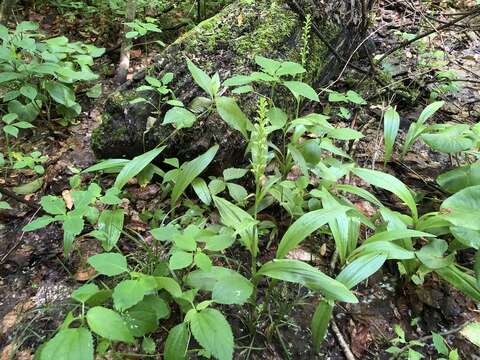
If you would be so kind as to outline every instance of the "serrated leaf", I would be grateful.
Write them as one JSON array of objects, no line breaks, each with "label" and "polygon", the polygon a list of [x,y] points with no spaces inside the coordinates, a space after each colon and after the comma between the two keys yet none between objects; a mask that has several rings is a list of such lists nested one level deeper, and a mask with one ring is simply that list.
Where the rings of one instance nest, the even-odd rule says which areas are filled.
[{"label": "serrated leaf", "polygon": [[170,329],[167,339],[165,343],[164,356],[165,360],[185,360],[189,342],[190,334],[186,323],[181,323]]},{"label": "serrated leaf", "polygon": [[220,360],[231,360],[233,357],[233,334],[230,326],[223,315],[216,309],[208,308],[195,313],[191,316],[190,323],[191,330],[193,335],[200,345],[212,354],[216,358]]}]

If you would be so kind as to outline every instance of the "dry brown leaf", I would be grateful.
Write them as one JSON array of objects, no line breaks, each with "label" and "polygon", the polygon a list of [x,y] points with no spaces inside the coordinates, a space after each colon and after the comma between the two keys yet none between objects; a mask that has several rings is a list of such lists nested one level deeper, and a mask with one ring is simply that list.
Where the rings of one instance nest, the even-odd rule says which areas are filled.
[{"label": "dry brown leaf", "polygon": [[71,190],[65,190],[62,192],[62,196],[65,202],[68,209],[70,210],[72,209],[74,204],[73,201],[72,195],[70,191]]}]

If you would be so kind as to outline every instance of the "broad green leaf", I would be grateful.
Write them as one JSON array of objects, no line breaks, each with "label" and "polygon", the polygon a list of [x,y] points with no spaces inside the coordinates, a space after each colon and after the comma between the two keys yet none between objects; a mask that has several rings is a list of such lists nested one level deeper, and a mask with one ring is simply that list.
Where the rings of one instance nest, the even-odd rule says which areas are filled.
[{"label": "broad green leaf", "polygon": [[287,62],[282,62],[280,68],[276,71],[276,75],[279,76],[289,75],[293,76],[299,74],[305,73],[306,71],[303,67],[303,66],[297,63],[289,61],[285,61]]},{"label": "broad green leaf", "polygon": [[27,98],[32,101],[35,99],[38,93],[37,89],[34,87],[30,85],[25,85],[20,88],[20,93]]},{"label": "broad green leaf", "polygon": [[342,283],[349,289],[351,289],[361,282],[367,279],[382,267],[386,260],[387,256],[383,254],[379,254],[371,253],[357,258],[341,271],[339,275],[336,278],[336,280]]},{"label": "broad green leaf", "polygon": [[152,332],[158,328],[158,320],[166,318],[170,315],[170,309],[165,300],[155,295],[147,295],[144,299],[126,311],[123,316],[132,335],[136,337],[140,337]]},{"label": "broad green leaf", "polygon": [[194,64],[190,59],[187,59],[187,65],[190,72],[193,78],[198,85],[207,93],[213,98],[215,94],[212,93],[211,86],[212,79],[201,69]]},{"label": "broad green leaf", "polygon": [[194,256],[194,264],[200,269],[204,271],[211,271],[212,265],[212,263],[210,259],[207,255],[202,252],[197,252]]},{"label": "broad green leaf", "polygon": [[167,339],[165,343],[164,356],[165,360],[186,360],[186,354],[188,347],[190,338],[190,334],[186,323],[181,323],[170,329]]},{"label": "broad green leaf", "polygon": [[122,169],[118,175],[115,181],[114,186],[121,189],[133,178],[137,175],[149,164],[164,150],[165,146],[158,148],[156,148],[136,157],[127,163]]},{"label": "broad green leaf", "polygon": [[249,84],[254,80],[249,76],[243,75],[235,75],[228,79],[223,82],[223,85],[228,87],[235,86],[241,86]]},{"label": "broad green leaf", "polygon": [[442,336],[439,334],[435,332],[432,332],[432,339],[434,346],[437,351],[438,352],[443,355],[448,356],[449,352],[449,350]]},{"label": "broad green leaf", "polygon": [[248,140],[248,135],[247,130],[252,129],[252,124],[245,114],[242,111],[234,99],[230,97],[217,97],[215,100],[217,111],[221,118],[232,128],[242,133],[242,135]]},{"label": "broad green leaf", "polygon": [[102,253],[89,257],[87,261],[97,272],[103,275],[110,276],[115,276],[123,273],[128,271],[128,267],[127,262],[125,257],[120,254],[116,253]]},{"label": "broad green leaf", "polygon": [[87,91],[86,95],[90,98],[99,98],[102,94],[102,85],[100,84],[96,84]]},{"label": "broad green leaf", "polygon": [[355,104],[360,105],[366,105],[367,103],[362,97],[361,95],[356,92],[352,90],[348,90],[346,94],[347,100]]},{"label": "broad green leaf", "polygon": [[99,290],[98,286],[92,283],[88,284],[86,284],[82,286],[77,289],[72,293],[71,297],[79,302],[84,303],[85,303],[94,295],[99,292]]},{"label": "broad green leaf", "polygon": [[480,347],[480,322],[471,322],[463,328],[460,332],[460,333],[472,343],[476,345],[478,347]]},{"label": "broad green leaf", "polygon": [[393,107],[389,107],[389,109],[385,112],[384,119],[384,131],[385,151],[384,160],[385,164],[390,161],[393,151],[394,144],[397,136],[400,124],[400,117],[397,111]]},{"label": "broad green leaf", "polygon": [[75,94],[73,90],[65,85],[59,82],[51,81],[45,81],[45,88],[54,101],[65,106],[69,108],[76,104],[75,98]]},{"label": "broad green leaf", "polygon": [[454,264],[447,267],[435,270],[435,271],[440,277],[448,282],[453,286],[462,292],[476,301],[476,302],[480,302],[480,289],[476,283],[476,279],[472,276],[462,271]]},{"label": "broad green leaf", "polygon": [[364,137],[362,133],[353,129],[347,128],[331,128],[333,129],[328,129],[327,132],[328,136],[335,139],[347,141],[352,140],[356,140],[360,139]]},{"label": "broad green leaf", "polygon": [[190,128],[196,121],[196,117],[193,113],[186,109],[181,107],[173,107],[166,113],[164,118],[163,125],[170,124],[175,124],[176,129]]},{"label": "broad green leaf", "polygon": [[352,170],[353,173],[361,178],[365,181],[374,186],[390,191],[406,203],[406,205],[410,208],[412,215],[414,219],[418,219],[418,213],[415,201],[408,187],[395,177],[389,174],[384,173],[379,171],[368,169],[356,168]]},{"label": "broad green leaf", "polygon": [[50,214],[54,215],[58,215],[65,214],[66,212],[66,208],[64,200],[58,197],[50,195],[42,197],[40,203],[41,204],[43,209]]},{"label": "broad green leaf", "polygon": [[212,300],[218,303],[225,304],[244,304],[249,298],[253,291],[253,286],[250,281],[238,273],[229,269],[216,266],[213,266],[210,271],[197,270],[189,273],[186,278],[185,281],[190,287],[212,292]]},{"label": "broad green leaf", "polygon": [[43,228],[52,223],[56,221],[55,218],[45,215],[33,221],[26,225],[22,228],[22,231],[26,232],[33,231],[38,229]]},{"label": "broad green leaf", "polygon": [[239,179],[246,175],[248,172],[248,170],[247,169],[235,168],[228,168],[223,171],[223,176],[225,181],[229,181]]},{"label": "broad green leaf", "polygon": [[476,163],[469,165],[462,166],[446,172],[437,177],[437,182],[442,188],[444,190],[452,194],[453,194],[465,188],[472,186],[480,185],[480,162],[476,162]]},{"label": "broad green leaf", "polygon": [[233,347],[234,343],[232,331],[230,325],[220,311],[208,308],[195,313],[191,316],[190,323],[190,327],[193,335],[199,344],[216,358],[220,360],[232,360],[233,356]]},{"label": "broad green leaf", "polygon": [[86,315],[87,322],[91,330],[98,335],[104,338],[114,341],[119,341],[132,344],[134,343],[134,339],[125,322],[119,314],[112,310],[99,306],[90,309]]},{"label": "broad green leaf", "polygon": [[444,253],[448,250],[448,244],[445,240],[437,239],[431,239],[429,244],[425,245],[418,251],[416,253],[417,258],[428,268],[434,270],[443,268],[453,264],[455,259],[454,254],[444,257]]},{"label": "broad green leaf", "polygon": [[174,207],[177,201],[183,193],[187,187],[191,184],[193,180],[201,174],[208,166],[214,158],[220,146],[216,145],[203,154],[192,160],[183,164],[180,168],[175,180],[175,184],[171,194],[171,206]]},{"label": "broad green leaf", "polygon": [[321,209],[310,212],[302,216],[291,225],[284,235],[278,247],[276,257],[279,259],[284,258],[290,251],[294,249],[308,236],[326,224],[347,211],[348,207],[340,206],[338,208],[332,209]]},{"label": "broad green leaf", "polygon": [[212,200],[209,189],[206,183],[203,179],[197,177],[193,180],[192,185],[193,188],[195,192],[199,198],[204,204],[209,205],[210,205]]},{"label": "broad green leaf", "polygon": [[473,230],[480,230],[480,223],[478,220],[480,216],[480,185],[468,187],[456,193],[448,198],[442,203],[441,210],[445,213],[442,217],[454,225],[460,227],[464,227]]},{"label": "broad green leaf", "polygon": [[141,301],[149,290],[140,280],[123,280],[114,288],[112,296],[115,309],[121,312],[132,307]]},{"label": "broad green leaf", "polygon": [[124,210],[121,208],[113,210],[103,210],[98,219],[98,227],[99,231],[105,233],[107,237],[107,241],[102,241],[102,247],[107,251],[111,251],[118,241],[120,237],[121,233],[123,229],[124,219]]},{"label": "broad green leaf", "polygon": [[255,62],[265,70],[268,74],[273,75],[279,70],[282,64],[282,63],[276,60],[271,59],[260,56],[256,55],[258,56],[255,56]]},{"label": "broad green leaf", "polygon": [[422,140],[434,150],[440,152],[448,154],[453,154],[468,150],[474,147],[474,141],[465,135],[465,132],[469,130],[469,126],[465,124],[458,125],[449,125],[444,129],[438,132],[432,133],[426,133],[422,134]]},{"label": "broad green leaf", "polygon": [[52,339],[47,342],[41,351],[40,356],[40,360],[93,360],[94,358],[93,340],[90,331],[84,328],[68,328],[59,331]]},{"label": "broad green leaf", "polygon": [[320,351],[320,348],[327,333],[329,323],[332,317],[333,313],[333,302],[328,300],[321,300],[318,304],[312,319],[311,328],[314,346],[317,353]]},{"label": "broad green leaf", "polygon": [[221,234],[209,237],[206,241],[205,248],[206,250],[215,251],[220,251],[224,250],[229,247],[234,243],[235,239],[235,237],[231,235],[225,234]]},{"label": "broad green leaf", "polygon": [[297,260],[284,259],[280,260],[274,260],[266,263],[261,267],[256,276],[267,276],[276,279],[301,284],[321,293],[328,298],[335,299],[341,301],[354,303],[358,302],[357,298],[341,283],[329,277],[319,270],[303,262]]},{"label": "broad green leaf", "polygon": [[22,74],[13,72],[3,72],[1,73],[0,74],[0,84],[14,80],[19,80],[23,78],[24,77]]},{"label": "broad green leaf", "polygon": [[158,289],[164,289],[173,297],[178,297],[182,296],[182,291],[180,285],[173,279],[169,277],[166,277],[156,276],[155,279],[156,284]]},{"label": "broad green leaf", "polygon": [[318,95],[314,89],[307,84],[302,82],[296,81],[284,81],[283,84],[291,91],[293,95],[297,98],[300,96],[304,97],[313,101],[319,102],[319,98]]},{"label": "broad green leaf", "polygon": [[234,183],[226,183],[230,195],[235,201],[236,203],[240,203],[244,202],[248,195],[248,193],[246,189],[242,186]]},{"label": "broad green leaf", "polygon": [[181,250],[174,250],[171,255],[169,261],[169,266],[171,270],[176,270],[183,269],[191,265],[193,261],[193,255],[192,253]]}]

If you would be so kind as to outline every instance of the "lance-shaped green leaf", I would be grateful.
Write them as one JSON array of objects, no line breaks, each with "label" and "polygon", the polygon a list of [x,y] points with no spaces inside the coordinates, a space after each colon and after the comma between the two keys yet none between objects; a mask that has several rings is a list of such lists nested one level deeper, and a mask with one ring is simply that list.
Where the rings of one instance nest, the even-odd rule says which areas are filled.
[{"label": "lance-shaped green leaf", "polygon": [[352,170],[353,173],[372,185],[378,187],[382,188],[391,192],[401,199],[410,209],[413,216],[415,220],[418,219],[418,213],[415,201],[410,190],[409,191],[408,187],[395,177],[389,174],[384,173],[379,171],[368,169],[356,168]]},{"label": "lance-shaped green leaf", "polygon": [[397,136],[400,124],[400,117],[396,110],[392,106],[385,112],[384,119],[384,130],[385,152],[384,160],[385,164],[390,161],[393,151],[394,144]]},{"label": "lance-shaped green leaf", "polygon": [[455,263],[447,267],[435,270],[435,271],[440,277],[448,282],[453,286],[476,301],[476,302],[480,302],[480,288],[477,286],[475,278],[459,269]]},{"label": "lance-shaped green leaf", "polygon": [[171,207],[175,206],[176,202],[186,189],[194,180],[198,176],[205,170],[212,161],[220,146],[215,145],[206,152],[193,160],[185,163],[181,166],[175,180],[175,184],[171,196]]},{"label": "lance-shaped green leaf", "polygon": [[242,111],[233,98],[229,97],[218,97],[215,99],[217,111],[221,118],[232,128],[241,132],[244,137],[248,140],[248,135],[247,130],[251,129],[253,126],[249,119],[247,117]]},{"label": "lance-shaped green leaf", "polygon": [[170,330],[165,343],[164,356],[165,360],[185,360],[189,342],[190,338],[190,334],[187,323],[181,323],[170,329]]},{"label": "lance-shaped green leaf", "polygon": [[316,309],[312,319],[311,328],[313,340],[314,347],[316,352],[320,352],[320,347],[326,335],[328,328],[328,326],[333,314],[333,310],[334,302],[330,300],[324,300],[320,301]]},{"label": "lance-shaped green leaf", "polygon": [[289,252],[295,248],[308,236],[329,222],[333,220],[347,211],[349,207],[339,206],[336,208],[316,210],[303,215],[296,221],[292,224],[284,235],[278,247],[276,257],[279,259],[284,258]]},{"label": "lance-shaped green leaf", "polygon": [[414,251],[407,250],[400,246],[392,242],[388,241],[376,241],[366,244],[364,244],[358,248],[351,254],[350,258],[354,259],[361,256],[373,253],[379,254],[378,253],[386,255],[388,259],[404,260],[413,259],[416,257]]},{"label": "lance-shaped green leaf", "polygon": [[208,94],[213,98],[215,94],[212,93],[212,92],[211,86],[212,80],[203,70],[198,67],[189,59],[187,59],[187,65],[190,72],[195,82]]},{"label": "lance-shaped green leaf", "polygon": [[337,300],[354,303],[359,302],[354,294],[344,285],[340,282],[333,279],[326,275],[322,272],[306,263],[296,260],[282,259],[268,262],[263,265],[255,276],[265,276],[280,280],[301,284],[313,290],[318,291],[326,297]]},{"label": "lance-shaped green leaf", "polygon": [[390,230],[377,233],[366,239],[363,243],[364,244],[372,243],[378,241],[393,241],[405,238],[418,237],[435,237],[435,235],[428,233],[414,230],[406,229],[402,229],[398,230]]},{"label": "lance-shaped green leaf", "polygon": [[339,275],[336,278],[336,280],[342,283],[349,289],[351,289],[361,282],[365,280],[381,268],[381,267],[385,262],[387,258],[386,254],[371,253],[357,258],[341,271]]},{"label": "lance-shaped green leaf", "polygon": [[98,220],[98,227],[100,231],[106,234],[106,241],[102,241],[102,247],[107,251],[111,251],[118,241],[120,237],[123,228],[124,220],[124,210],[121,208],[113,210],[103,210]]},{"label": "lance-shaped green leaf", "polygon": [[149,164],[164,150],[165,146],[158,148],[156,148],[136,157],[127,163],[122,169],[118,175],[115,181],[114,186],[118,188],[118,189],[122,189],[125,184],[137,175]]}]

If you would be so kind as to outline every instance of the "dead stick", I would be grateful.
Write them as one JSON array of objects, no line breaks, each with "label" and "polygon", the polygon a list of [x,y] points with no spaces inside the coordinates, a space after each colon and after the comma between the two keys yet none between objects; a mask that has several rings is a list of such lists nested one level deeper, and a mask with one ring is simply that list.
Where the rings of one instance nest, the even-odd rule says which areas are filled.
[{"label": "dead stick", "polygon": [[349,345],[346,342],[335,321],[336,320],[332,320],[331,322],[331,326],[334,333],[342,349],[347,360],[356,360],[355,357],[350,349]]},{"label": "dead stick", "polygon": [[19,196],[13,192],[5,188],[1,187],[0,188],[0,193],[10,198],[26,205],[30,208],[34,210],[39,210],[40,206],[33,202],[26,200],[20,196]]}]

